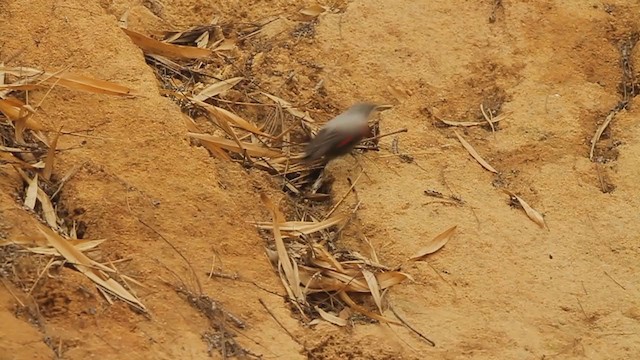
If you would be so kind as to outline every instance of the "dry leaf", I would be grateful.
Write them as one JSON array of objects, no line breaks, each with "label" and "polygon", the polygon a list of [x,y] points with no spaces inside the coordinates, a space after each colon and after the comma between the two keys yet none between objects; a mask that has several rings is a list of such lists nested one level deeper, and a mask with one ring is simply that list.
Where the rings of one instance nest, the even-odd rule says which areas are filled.
[{"label": "dry leaf", "polygon": [[288,102],[280,98],[270,94],[262,92],[262,94],[269,98],[279,105],[288,112],[292,115],[308,122],[315,122],[308,113],[309,112],[304,112],[294,107]]},{"label": "dry leaf", "polygon": [[170,58],[201,59],[208,57],[212,54],[211,50],[188,46],[174,45],[159,41],[136,32],[126,29],[122,29],[131,39],[136,45],[142,49],[144,53],[160,55]]},{"label": "dry leaf", "polygon": [[304,15],[310,16],[312,17],[316,17],[326,12],[327,8],[317,4],[316,4],[298,11]]},{"label": "dry leaf", "polygon": [[47,181],[50,180],[53,169],[55,154],[56,149],[58,140],[61,133],[62,127],[60,127],[58,131],[54,136],[49,146],[45,162],[45,166],[43,170],[43,176]]},{"label": "dry leaf", "polygon": [[608,126],[613,119],[616,114],[617,114],[618,110],[614,110],[609,113],[605,119],[605,121],[599,126],[594,135],[591,141],[590,153],[589,156],[590,160],[592,160],[595,149],[596,143],[598,142],[604,131]]},{"label": "dry leaf", "polygon": [[38,185],[38,174],[36,173],[33,179],[29,180],[28,183],[29,185],[26,193],[25,200],[24,202],[27,207],[32,210],[35,208],[37,197],[37,193],[39,188]]},{"label": "dry leaf", "polygon": [[204,101],[209,98],[223,93],[227,91],[245,78],[241,77],[236,77],[230,79],[219,81],[209,86],[204,89],[197,95],[193,99],[200,101]]},{"label": "dry leaf", "polygon": [[381,315],[383,314],[382,303],[382,298],[380,290],[379,285],[375,276],[371,271],[364,269],[362,271],[364,278],[367,283],[375,303],[379,310]]},{"label": "dry leaf", "polygon": [[[74,242],[70,241],[68,242],[71,244],[79,251],[87,251],[93,249],[106,240],[104,239],[100,239],[98,240],[82,240]],[[41,246],[39,247],[35,247],[27,248],[28,251],[39,254],[45,255],[62,256],[55,247],[49,247]]]},{"label": "dry leaf", "polygon": [[299,274],[297,270],[297,264],[290,258],[279,230],[278,223],[284,221],[284,216],[264,193],[261,193],[261,199],[263,202],[272,213],[273,219],[273,229],[274,239],[278,256],[278,260],[286,278],[288,287],[290,288],[295,300],[299,303],[306,303],[305,297],[300,286],[301,283]]},{"label": "dry leaf", "polygon": [[516,199],[522,207],[530,219],[543,228],[546,226],[543,216],[533,208],[521,198],[513,193],[507,190],[502,190],[510,196]]},{"label": "dry leaf", "polygon": [[355,303],[349,296],[346,292],[340,292],[339,297],[352,309],[364,315],[376,320],[386,323],[397,325],[402,325],[402,324],[394,320],[389,319],[383,316],[369,311],[363,307]]},{"label": "dry leaf", "polygon": [[427,244],[413,255],[409,259],[409,261],[416,261],[420,260],[427,255],[434,253],[443,247],[450,239],[455,232],[458,226],[454,226],[450,228],[439,234],[435,237]]},{"label": "dry leaf", "polygon": [[65,239],[47,227],[36,222],[38,229],[47,239],[52,246],[56,248],[61,255],[78,270],[98,285],[100,289],[107,291],[141,310],[146,312],[146,307],[133,295],[120,284],[110,277],[103,271],[98,269],[105,267],[89,258],[72,245]]},{"label": "dry leaf", "polygon": [[486,169],[494,173],[498,173],[498,171],[496,170],[481,157],[477,152],[462,136],[458,134],[458,132],[454,130],[454,132],[463,146],[475,160],[479,163]]},{"label": "dry leaf", "polygon": [[339,317],[329,313],[323,310],[317,306],[314,306],[315,309],[322,318],[327,321],[335,325],[343,327],[347,325],[348,324],[347,320],[343,319]]},{"label": "dry leaf", "polygon": [[38,122],[31,117],[32,113],[21,101],[15,98],[10,97],[5,99],[0,99],[0,111],[10,120],[14,122],[22,122],[22,124],[25,128],[39,131],[46,130],[46,128]]},{"label": "dry leaf", "polygon": [[283,154],[274,150],[265,147],[260,145],[249,143],[243,143],[242,149],[232,140],[222,138],[211,135],[205,134],[187,133],[187,135],[205,142],[209,142],[214,145],[223,149],[240,153],[246,151],[249,156],[264,157],[273,158],[283,156]]},{"label": "dry leaf", "polygon": [[106,81],[95,79],[81,75],[65,72],[60,72],[51,73],[36,69],[23,67],[10,68],[6,67],[3,70],[12,75],[20,77],[33,77],[33,80],[39,80],[39,83],[46,83],[55,84],[72,89],[101,94],[125,96],[131,96],[135,95],[135,91],[127,87]]},{"label": "dry leaf", "polygon": [[263,132],[254,124],[227,110],[223,109],[219,107],[208,104],[195,98],[189,98],[191,101],[207,110],[210,114],[218,119],[229,122],[233,124],[233,126],[238,127],[255,134],[260,135],[267,137],[271,137],[270,135]]},{"label": "dry leaf", "polygon": [[236,42],[230,39],[225,39],[220,42],[220,40],[213,49],[213,51],[227,51],[232,50],[236,48]]}]

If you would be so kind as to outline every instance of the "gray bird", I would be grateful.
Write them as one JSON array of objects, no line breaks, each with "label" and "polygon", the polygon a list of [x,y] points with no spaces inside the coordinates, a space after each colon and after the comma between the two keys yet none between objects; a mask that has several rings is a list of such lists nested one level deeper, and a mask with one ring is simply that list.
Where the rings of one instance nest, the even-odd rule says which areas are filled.
[{"label": "gray bird", "polygon": [[308,161],[313,161],[325,157],[325,163],[337,157],[347,154],[366,136],[369,131],[368,122],[369,117],[373,111],[377,108],[377,104],[367,103],[357,103],[325,124],[314,138],[307,145],[305,151],[304,159]]}]

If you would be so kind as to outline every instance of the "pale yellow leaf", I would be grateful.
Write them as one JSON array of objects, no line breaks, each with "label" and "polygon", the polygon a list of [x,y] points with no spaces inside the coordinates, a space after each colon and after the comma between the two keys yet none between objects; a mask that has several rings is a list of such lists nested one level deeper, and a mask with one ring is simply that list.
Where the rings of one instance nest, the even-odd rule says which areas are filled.
[{"label": "pale yellow leaf", "polygon": [[300,10],[300,13],[307,16],[316,17],[326,12],[327,8],[317,4],[308,7]]},{"label": "pale yellow leaf", "polygon": [[347,325],[348,324],[347,320],[343,319],[339,317],[329,313],[323,310],[317,306],[313,306],[318,313],[322,319],[335,325],[343,327]]},{"label": "pale yellow leaf", "polygon": [[24,203],[28,208],[32,210],[35,208],[37,197],[37,193],[39,188],[38,185],[38,174],[36,173],[34,177],[34,178],[29,181],[29,185],[27,189]]},{"label": "pale yellow leaf", "polygon": [[486,169],[494,173],[498,173],[498,171],[496,170],[481,157],[477,152],[462,136],[458,134],[458,132],[454,130],[454,132],[463,146],[475,160],[479,163]]},{"label": "pale yellow leaf", "polygon": [[144,53],[154,54],[164,56],[170,58],[197,59],[202,59],[208,57],[212,54],[211,50],[188,46],[175,45],[162,42],[133,31],[126,29],[122,29],[131,39],[136,45],[142,49]]},{"label": "pale yellow leaf", "polygon": [[455,232],[458,226],[454,226],[439,234],[430,241],[422,248],[409,258],[410,261],[416,261],[421,259],[427,255],[434,253],[443,247],[450,239]]},{"label": "pale yellow leaf", "polygon": [[375,303],[378,308],[381,315],[383,314],[382,303],[382,298],[380,290],[379,285],[375,276],[371,271],[364,269],[363,268],[362,273],[366,282],[369,288]]},{"label": "pale yellow leaf", "polygon": [[544,219],[544,217],[521,198],[508,190],[503,190],[512,197],[516,199],[522,207],[530,219],[543,228],[546,226]]},{"label": "pale yellow leaf", "polygon": [[223,93],[227,91],[245,78],[241,77],[236,77],[230,79],[219,81],[215,83],[210,85],[204,89],[197,95],[193,99],[200,101],[204,101],[209,98]]}]

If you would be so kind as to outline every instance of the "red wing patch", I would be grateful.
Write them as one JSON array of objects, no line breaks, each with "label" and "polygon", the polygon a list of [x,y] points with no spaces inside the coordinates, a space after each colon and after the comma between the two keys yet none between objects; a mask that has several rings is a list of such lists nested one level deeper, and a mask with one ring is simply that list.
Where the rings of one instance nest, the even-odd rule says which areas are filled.
[{"label": "red wing patch", "polygon": [[340,148],[345,146],[349,144],[353,141],[354,137],[352,136],[348,136],[339,143],[337,147]]}]

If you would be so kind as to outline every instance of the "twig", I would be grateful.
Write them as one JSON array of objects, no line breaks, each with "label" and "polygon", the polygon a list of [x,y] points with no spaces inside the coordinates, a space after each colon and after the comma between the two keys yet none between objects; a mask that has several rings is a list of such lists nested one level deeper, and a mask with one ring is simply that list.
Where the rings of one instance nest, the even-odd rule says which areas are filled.
[{"label": "twig", "polygon": [[485,119],[489,124],[491,128],[495,140],[495,128],[493,124],[493,114],[490,109],[489,112],[489,117],[487,114],[484,109],[483,103],[482,105],[481,103],[480,108],[482,113]]},{"label": "twig", "polygon": [[263,300],[259,298],[260,299],[258,299],[260,303],[274,320],[290,337],[293,341],[304,347],[304,345],[300,343],[298,339],[296,339],[290,331],[279,321],[275,315],[268,307]]},{"label": "twig", "polygon": [[368,138],[362,140],[362,142],[374,140],[389,136],[394,135],[400,133],[404,133],[408,132],[408,129],[407,128],[403,128],[389,133],[376,135],[376,136]]},{"label": "twig", "polygon": [[20,305],[20,306],[24,308],[25,306],[25,305],[14,293],[9,286],[2,277],[0,277],[0,281],[2,282],[5,287],[14,298]]},{"label": "twig", "polygon": [[329,218],[335,211],[338,207],[347,197],[351,192],[352,191],[364,172],[364,170],[361,170],[361,171],[357,178],[353,182],[347,191],[342,197],[331,209],[325,216],[324,218],[325,220]]},{"label": "twig", "polygon": [[626,288],[617,281],[610,275],[605,271],[604,270],[604,274],[608,277],[616,284],[622,288],[622,289],[626,291]]},{"label": "twig", "polygon": [[183,254],[167,239],[159,232],[141,219],[136,216],[136,218],[139,222],[152,231],[157,235],[166,243],[184,260],[191,271],[195,279],[196,283],[198,287],[199,294],[202,294],[202,287],[199,279],[195,270],[191,264]]},{"label": "twig", "polygon": [[394,307],[390,305],[389,307],[392,312],[401,323],[421,338],[427,342],[430,346],[435,347],[436,345],[435,343],[417,330],[415,329],[407,322],[395,311]]}]

